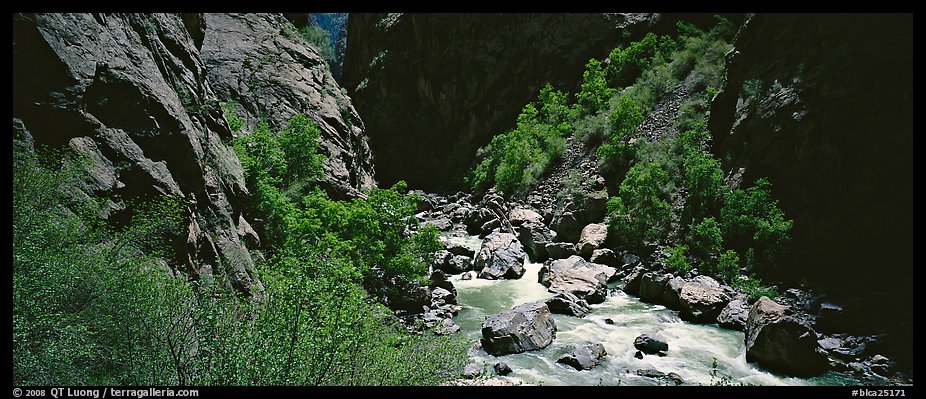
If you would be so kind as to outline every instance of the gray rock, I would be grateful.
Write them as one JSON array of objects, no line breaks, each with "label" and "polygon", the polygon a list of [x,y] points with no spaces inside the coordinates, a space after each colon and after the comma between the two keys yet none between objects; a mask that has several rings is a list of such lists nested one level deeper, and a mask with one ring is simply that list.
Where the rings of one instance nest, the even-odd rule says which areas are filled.
[{"label": "gray rock", "polygon": [[499,363],[494,364],[493,369],[497,375],[504,376],[509,374],[513,371],[507,363],[503,362],[499,362]]},{"label": "gray rock", "polygon": [[600,247],[604,243],[607,238],[607,225],[598,223],[593,223],[586,226],[582,229],[577,247],[580,255],[584,257],[590,257],[594,251]]},{"label": "gray rock", "polygon": [[666,274],[658,272],[646,272],[641,277],[640,283],[639,298],[644,301],[651,303],[662,303],[665,289],[668,282],[673,276],[672,274]]},{"label": "gray rock", "polygon": [[746,361],[755,362],[770,370],[797,376],[809,376],[818,375],[827,371],[829,363],[825,351],[818,345],[816,332],[805,322],[787,314],[788,307],[778,304],[767,297],[761,297],[750,309],[745,331]]},{"label": "gray rock", "polygon": [[589,258],[589,261],[593,263],[603,264],[612,267],[618,268],[622,266],[622,262],[612,250],[605,248],[595,249]]},{"label": "gray rock", "polygon": [[475,363],[468,363],[464,368],[463,377],[467,379],[474,379],[482,374],[482,367]]},{"label": "gray rock", "polygon": [[467,232],[471,234],[480,234],[482,231],[482,227],[488,222],[497,217],[491,210],[481,207],[475,210],[470,212],[463,221],[467,228]]},{"label": "gray rock", "polygon": [[716,321],[717,317],[730,300],[725,291],[717,281],[710,277],[706,276],[698,276],[682,284],[679,300],[681,309],[680,316],[686,320],[698,323],[712,323]]},{"label": "gray rock", "polygon": [[677,373],[671,372],[667,374],[657,370],[653,369],[638,369],[635,374],[645,377],[654,379],[665,382],[669,385],[673,385],[676,386],[681,385],[685,382]]},{"label": "gray rock", "polygon": [[334,79],[326,63],[315,49],[296,35],[289,37],[281,33],[286,29],[295,30],[294,26],[281,15],[253,13],[233,14],[206,13],[204,17],[205,33],[201,54],[209,80],[219,99],[237,101],[239,114],[245,122],[244,131],[253,131],[264,116],[274,128],[282,128],[291,117],[303,113],[317,124],[320,132],[320,153],[324,154],[322,186],[335,198],[350,198],[363,196],[359,190],[375,187],[372,153],[363,137],[366,129],[350,99]]},{"label": "gray rock", "polygon": [[638,359],[643,359],[644,356],[642,352],[638,350],[634,353],[634,357]]},{"label": "gray rock", "polygon": [[624,277],[625,283],[623,291],[631,295],[639,295],[642,279],[642,275],[647,271],[639,265],[630,272]]},{"label": "gray rock", "polygon": [[458,243],[447,243],[445,246],[446,250],[455,255],[464,256],[471,258],[475,255],[476,251],[462,244]]},{"label": "gray rock", "polygon": [[451,318],[445,318],[440,321],[433,329],[434,334],[439,335],[450,335],[456,333],[460,331],[460,326],[455,324]]},{"label": "gray rock", "polygon": [[830,351],[836,349],[842,346],[842,341],[837,338],[833,337],[827,337],[819,340],[818,339],[818,343],[823,350]]},{"label": "gray rock", "polygon": [[581,299],[569,292],[560,292],[552,298],[546,301],[546,303],[552,313],[571,315],[577,317],[583,317],[590,312],[590,308],[587,302],[583,299]]},{"label": "gray rock", "polygon": [[554,240],[556,234],[547,227],[540,215],[533,211],[522,208],[515,208],[509,214],[509,221],[515,230],[519,239],[532,259],[537,262],[541,262],[547,259],[548,255],[546,249],[546,245]]},{"label": "gray rock", "polygon": [[590,370],[599,364],[601,358],[607,355],[607,353],[603,345],[599,343],[595,343],[582,346],[560,357],[556,362],[570,366],[577,370]]},{"label": "gray rock", "polygon": [[590,304],[603,303],[608,294],[607,281],[616,272],[613,268],[603,265],[591,263],[578,256],[572,256],[566,259],[555,260],[543,266],[538,275],[539,282],[547,287],[549,291],[554,293],[569,292],[586,301]]},{"label": "gray rock", "polygon": [[445,218],[437,218],[439,219],[429,220],[424,222],[423,224],[427,224],[435,226],[438,230],[445,231],[449,231],[452,227],[452,223],[449,219]]},{"label": "gray rock", "polygon": [[667,308],[679,310],[681,305],[680,300],[681,288],[685,281],[682,277],[674,277],[667,282],[663,295],[662,302]]},{"label": "gray rock", "polygon": [[557,328],[547,305],[543,303],[530,303],[517,306],[510,310],[487,318],[483,323],[481,332],[483,337],[481,341],[482,348],[492,355],[498,356],[541,349],[549,345],[555,337]]},{"label": "gray rock", "polygon": [[490,220],[481,226],[480,231],[482,235],[487,235],[500,228],[501,226],[501,222],[498,218]]},{"label": "gray rock", "polygon": [[665,339],[657,333],[645,333],[634,339],[634,347],[644,353],[649,354],[654,354],[665,353],[669,348],[668,344]]},{"label": "gray rock", "polygon": [[720,313],[717,318],[718,324],[722,327],[741,331],[745,330],[745,327],[749,312],[749,306],[744,300],[736,299],[728,303]]},{"label": "gray rock", "polygon": [[431,302],[432,306],[439,306],[447,304],[456,304],[456,295],[452,293],[446,289],[438,287],[432,290],[431,295]]},{"label": "gray rock", "polygon": [[571,256],[576,255],[576,251],[575,244],[571,243],[559,242],[554,243],[548,243],[545,245],[545,249],[550,259],[565,259]]},{"label": "gray rock", "polygon": [[480,270],[478,278],[493,279],[518,279],[524,274],[524,263],[527,257],[522,245],[514,235],[509,233],[492,233],[484,239],[481,249],[476,256],[475,269]]},{"label": "gray rock", "polygon": [[165,195],[181,200],[189,213],[183,231],[175,232],[178,237],[187,237],[174,245],[177,269],[187,271],[193,278],[213,276],[219,285],[249,295],[263,290],[252,258],[242,239],[240,218],[248,194],[242,168],[229,141],[233,138],[219,109],[214,104],[216,83],[210,81],[200,50],[202,35],[201,16],[170,14],[113,14],[51,13],[43,14],[13,14],[14,53],[13,70],[17,78],[13,88],[14,118],[39,144],[68,145],[95,161],[86,174],[91,178],[91,191],[107,200],[106,217],[118,219],[128,216],[122,199],[142,199]]}]

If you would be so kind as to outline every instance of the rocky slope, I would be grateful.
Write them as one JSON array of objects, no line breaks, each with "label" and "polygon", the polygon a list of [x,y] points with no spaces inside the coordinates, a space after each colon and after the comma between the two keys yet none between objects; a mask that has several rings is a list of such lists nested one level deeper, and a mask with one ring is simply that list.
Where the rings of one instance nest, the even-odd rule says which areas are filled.
[{"label": "rocky slope", "polygon": [[205,14],[205,36],[202,48],[202,58],[206,66],[209,81],[220,100],[232,99],[239,104],[239,112],[246,121],[245,130],[250,131],[260,122],[260,115],[264,115],[272,126],[281,127],[294,115],[304,113],[317,123],[321,132],[321,152],[327,156],[324,165],[325,180],[323,184],[331,196],[338,198],[347,198],[361,195],[359,190],[370,188],[375,184],[371,153],[363,137],[364,125],[351,103],[351,99],[338,86],[326,64],[317,51],[301,39],[290,21],[278,14]]},{"label": "rocky slope", "polygon": [[296,113],[303,112],[320,124],[322,150],[329,157],[324,166],[326,188],[336,197],[360,196],[359,190],[374,185],[370,152],[363,138],[363,123],[315,50],[287,33],[292,24],[280,15],[155,14],[14,14],[13,66],[14,70],[13,117],[14,133],[39,145],[68,146],[95,161],[90,170],[93,194],[108,199],[109,209],[104,216],[116,224],[129,221],[132,201],[149,199],[161,194],[183,198],[188,203],[188,228],[175,234],[174,240],[180,269],[195,278],[213,279],[247,294],[261,288],[246,244],[260,241],[242,211],[247,194],[242,168],[230,144],[233,138],[218,103],[230,98],[238,101],[249,131],[263,111],[271,124],[279,126]]},{"label": "rocky slope", "polygon": [[47,14],[14,16],[13,66],[14,70],[14,128],[27,130],[37,144],[68,146],[96,161],[90,171],[95,193],[109,199],[112,221],[127,220],[126,202],[148,198],[161,194],[185,198],[189,211],[188,231],[177,233],[180,261],[194,277],[212,276],[245,293],[259,288],[252,259],[241,238],[253,233],[239,206],[248,194],[239,162],[230,145],[232,136],[215,101],[199,51],[203,38],[204,21],[199,15]]},{"label": "rocky slope", "polygon": [[726,170],[743,169],[743,182],[752,182],[756,177],[769,176],[782,207],[795,222],[792,234],[793,252],[789,264],[782,266],[782,274],[805,276],[827,293],[855,298],[848,307],[880,321],[858,319],[858,326],[897,325],[898,320],[910,320],[912,298],[912,113],[913,109],[912,60],[912,17],[908,15],[759,15],[751,16],[739,32],[729,58],[725,85],[712,103],[710,125]]},{"label": "rocky slope", "polygon": [[367,124],[380,178],[387,183],[403,178],[413,186],[429,189],[460,186],[462,176],[470,166],[477,148],[487,143],[493,135],[511,127],[520,109],[549,80],[555,87],[571,90],[581,77],[584,64],[590,57],[603,57],[626,36],[640,36],[653,27],[659,17],[647,14],[359,14],[352,13],[350,17],[347,52],[342,80]]}]

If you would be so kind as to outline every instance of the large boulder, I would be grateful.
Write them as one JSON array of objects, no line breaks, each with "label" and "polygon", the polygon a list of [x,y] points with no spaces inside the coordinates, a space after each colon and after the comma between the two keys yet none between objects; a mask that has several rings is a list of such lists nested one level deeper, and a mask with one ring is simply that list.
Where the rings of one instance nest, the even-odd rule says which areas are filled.
[{"label": "large boulder", "polygon": [[617,268],[623,265],[622,260],[610,249],[604,248],[599,249],[595,249],[589,258],[589,261],[593,263],[603,264],[608,266]]},{"label": "large boulder", "polygon": [[524,274],[524,266],[527,256],[521,244],[513,234],[496,232],[487,236],[484,240],[481,248],[476,256],[475,269],[480,271],[478,277],[486,279],[518,279]]},{"label": "large boulder", "polygon": [[549,243],[545,244],[545,250],[548,255],[548,259],[565,259],[569,257],[577,254],[575,244],[571,243],[561,242],[557,242],[553,243]]},{"label": "large boulder", "polygon": [[572,256],[566,259],[552,261],[542,267],[538,275],[538,279],[541,284],[547,287],[549,291],[554,293],[569,292],[591,304],[604,302],[608,294],[607,287],[607,282],[614,273],[615,269],[607,266],[591,263],[578,256]]},{"label": "large boulder", "polygon": [[607,225],[599,223],[594,223],[586,226],[582,229],[577,247],[580,255],[587,258],[591,256],[595,250],[599,248],[604,243],[607,238]]},{"label": "large boulder", "polygon": [[647,354],[652,354],[665,355],[669,348],[665,338],[657,333],[645,333],[634,339],[634,347],[640,351]]},{"label": "large boulder", "polygon": [[737,299],[729,302],[723,309],[717,317],[717,321],[721,328],[722,327],[742,331],[744,331],[750,308],[747,303],[741,299]]},{"label": "large boulder", "polygon": [[608,196],[606,191],[602,190],[583,194],[579,199],[567,202],[554,216],[551,226],[556,233],[559,240],[567,242],[577,243],[581,237],[581,233],[585,226],[591,223],[597,223],[603,220],[605,215]]},{"label": "large boulder", "polygon": [[546,245],[555,239],[556,234],[546,226],[541,215],[531,210],[522,208],[516,208],[509,212],[508,219],[511,225],[514,229],[519,239],[532,259],[537,262],[545,261],[548,257]]},{"label": "large boulder", "polygon": [[828,361],[825,350],[819,346],[817,334],[806,322],[789,315],[787,306],[780,305],[767,297],[762,297],[750,308],[745,331],[746,358],[747,362],[755,362],[770,370],[796,376],[810,376],[822,374],[828,369]]},{"label": "large boulder", "polygon": [[557,329],[548,306],[541,302],[518,305],[510,310],[487,318],[483,323],[481,332],[483,337],[480,342],[485,351],[496,356],[542,349],[552,343]]},{"label": "large boulder", "polygon": [[665,290],[668,282],[673,276],[672,274],[656,272],[646,272],[641,276],[640,285],[639,298],[645,302],[654,303],[662,303]]},{"label": "large boulder", "polygon": [[483,207],[481,207],[469,212],[463,221],[466,227],[467,232],[471,234],[480,234],[484,225],[497,217],[492,211]]},{"label": "large boulder", "polygon": [[402,310],[411,313],[420,313],[432,303],[432,292],[429,287],[406,279],[402,276],[398,276],[391,280],[390,286],[386,288],[387,305],[394,310]]},{"label": "large boulder", "polygon": [[624,278],[625,284],[623,288],[623,291],[631,295],[639,295],[641,285],[642,281],[642,275],[647,271],[641,266],[635,266]]},{"label": "large boulder", "polygon": [[672,277],[666,284],[662,299],[662,304],[671,309],[680,309],[680,299],[681,289],[686,280],[680,277]]},{"label": "large boulder", "polygon": [[571,315],[577,317],[583,317],[589,313],[590,309],[588,302],[569,292],[560,292],[546,302],[552,313]]},{"label": "large boulder", "polygon": [[710,277],[701,275],[683,283],[681,289],[679,296],[681,311],[680,315],[683,319],[697,323],[711,323],[715,322],[717,317],[730,300],[727,293],[716,280]]},{"label": "large boulder", "polygon": [[606,348],[600,343],[586,345],[579,347],[560,357],[556,362],[567,365],[577,370],[590,370],[599,364],[601,358],[607,355]]},{"label": "large boulder", "polygon": [[475,255],[476,251],[460,243],[445,243],[445,249],[451,253],[455,255],[464,256],[471,258]]}]

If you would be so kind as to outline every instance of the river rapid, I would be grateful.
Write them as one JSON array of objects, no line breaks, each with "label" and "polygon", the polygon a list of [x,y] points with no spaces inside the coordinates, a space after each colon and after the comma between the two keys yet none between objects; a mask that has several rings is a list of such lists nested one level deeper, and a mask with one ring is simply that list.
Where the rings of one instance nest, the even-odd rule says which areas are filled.
[{"label": "river rapid", "polygon": [[[495,357],[480,349],[470,348],[469,357],[490,374],[494,363],[506,362],[514,372],[502,378],[522,385],[665,385],[674,383],[638,375],[636,370],[653,369],[666,374],[675,373],[688,385],[709,385],[725,379],[724,383],[762,385],[839,385],[857,383],[833,372],[812,378],[800,378],[777,375],[746,362],[744,337],[742,332],[711,325],[693,324],[680,320],[677,313],[662,306],[645,303],[624,293],[620,282],[609,284],[610,294],[604,303],[592,305],[590,314],[582,318],[558,314],[553,315],[557,328],[556,337],[549,346],[541,350]],[[554,295],[537,281],[541,263],[527,262],[525,266],[526,272],[519,280],[462,279],[463,274],[450,277],[458,292],[457,302],[465,307],[454,319],[467,339],[476,342],[481,338],[481,326],[486,317],[508,310],[519,304],[546,300]],[[598,366],[589,371],[577,371],[555,361],[573,347],[589,343],[603,343],[607,353]],[[669,349],[665,357],[647,355],[642,359],[635,358],[634,340],[639,334],[657,332],[667,339]],[[476,236],[456,236],[444,240],[460,243],[477,251],[482,241]],[[614,324],[605,323],[609,318]]]}]

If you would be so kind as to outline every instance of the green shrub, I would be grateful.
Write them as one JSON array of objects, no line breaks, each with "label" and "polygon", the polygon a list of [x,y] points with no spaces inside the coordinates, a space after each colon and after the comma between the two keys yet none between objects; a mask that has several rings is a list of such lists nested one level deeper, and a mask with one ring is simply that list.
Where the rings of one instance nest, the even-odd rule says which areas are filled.
[{"label": "green shrub", "polygon": [[616,90],[608,86],[606,71],[601,62],[593,58],[587,62],[580,90],[576,95],[576,113],[578,116],[591,115],[607,109],[609,99],[615,94]]},{"label": "green shrub", "polygon": [[734,250],[729,250],[722,253],[718,258],[716,267],[712,271],[712,275],[721,279],[729,283],[734,281],[740,274],[740,260],[738,255]]},{"label": "green shrub", "polygon": [[223,112],[223,116],[232,132],[238,132],[244,125],[244,120],[239,116],[238,111],[238,105],[234,100],[229,100],[226,102],[220,103],[221,108]]},{"label": "green shrub", "polygon": [[304,115],[300,114],[295,116],[289,120],[286,126],[280,133],[278,140],[287,164],[287,174],[286,179],[288,184],[292,185],[296,183],[313,182],[322,177],[322,164],[324,159],[323,155],[318,154],[320,132],[316,123]]},{"label": "green shrub", "polygon": [[760,279],[752,276],[741,276],[741,277],[733,281],[733,287],[741,290],[748,295],[748,299],[750,303],[755,302],[763,296],[767,296],[771,299],[775,299],[778,295],[778,290],[774,287],[765,285]]},{"label": "green shrub", "polygon": [[636,133],[637,128],[644,118],[635,102],[630,97],[621,97],[615,109],[608,114],[608,119],[611,124],[611,133],[609,142],[599,147],[597,154],[599,165],[605,174],[612,174],[626,169],[634,159],[637,147],[627,141]]},{"label": "green shrub", "polygon": [[722,235],[720,226],[713,217],[706,217],[700,222],[691,226],[689,236],[690,247],[693,255],[703,258],[706,258],[714,254],[718,254],[722,248]]},{"label": "green shrub", "polygon": [[571,125],[563,119],[567,118],[565,108],[565,94],[553,90],[549,85],[541,91],[540,99],[537,104],[527,104],[519,115],[517,126],[511,131],[495,136],[487,147],[482,148],[476,155],[482,158],[467,179],[470,185],[478,191],[494,186],[504,195],[509,196],[529,190],[538,178],[547,172],[551,164],[565,152],[565,136],[571,132]]},{"label": "green shrub", "polygon": [[680,245],[667,249],[670,255],[666,260],[666,265],[668,269],[683,275],[692,269],[692,267],[687,258],[686,253],[689,248],[685,245]]},{"label": "green shrub", "polygon": [[575,123],[575,129],[574,138],[582,142],[586,148],[597,148],[610,140],[610,133],[611,127],[606,114],[602,113],[594,114],[578,119]]},{"label": "green shrub", "polygon": [[299,29],[299,37],[305,42],[309,44],[317,51],[324,61],[330,65],[335,61],[335,53],[333,41],[326,31],[319,26],[307,25]]},{"label": "green shrub", "polygon": [[753,187],[735,190],[726,194],[720,213],[720,221],[724,234],[724,239],[728,246],[739,251],[753,251],[747,253],[746,267],[750,269],[754,267],[771,268],[787,253],[787,246],[790,240],[789,233],[794,221],[785,218],[785,214],[778,206],[778,201],[773,198],[771,192],[771,184],[766,178],[759,178]]},{"label": "green shrub", "polygon": [[667,236],[674,216],[672,207],[667,200],[668,194],[669,176],[657,162],[639,163],[631,167],[619,188],[619,195],[611,198],[608,203],[609,226],[611,232],[622,243],[631,246],[637,247],[657,242]]},{"label": "green shrub", "polygon": [[667,55],[674,51],[676,44],[669,36],[658,37],[650,31],[643,39],[630,43],[625,49],[615,48],[609,55],[610,62],[607,68],[607,74],[610,84],[615,87],[622,87],[632,84],[642,72],[648,70],[654,62],[654,58]]}]

